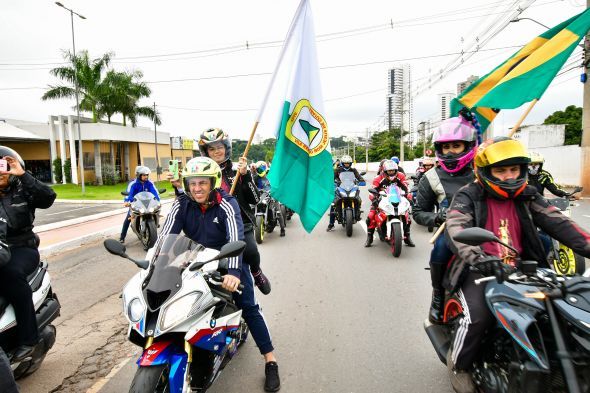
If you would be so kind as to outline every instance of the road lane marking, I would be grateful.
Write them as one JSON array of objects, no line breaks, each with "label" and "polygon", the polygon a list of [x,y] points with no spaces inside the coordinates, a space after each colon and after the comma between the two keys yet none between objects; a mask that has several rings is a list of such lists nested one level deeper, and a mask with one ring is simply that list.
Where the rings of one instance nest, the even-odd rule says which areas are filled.
[{"label": "road lane marking", "polygon": [[53,213],[46,214],[46,216],[56,215],[61,214],[63,214],[75,211],[80,210],[91,208],[95,208],[95,206],[87,206],[79,208],[64,211]]},{"label": "road lane marking", "polygon": [[85,393],[98,393],[109,381],[111,379],[129,362],[133,359],[128,358],[122,361],[118,364],[104,377],[93,384]]}]

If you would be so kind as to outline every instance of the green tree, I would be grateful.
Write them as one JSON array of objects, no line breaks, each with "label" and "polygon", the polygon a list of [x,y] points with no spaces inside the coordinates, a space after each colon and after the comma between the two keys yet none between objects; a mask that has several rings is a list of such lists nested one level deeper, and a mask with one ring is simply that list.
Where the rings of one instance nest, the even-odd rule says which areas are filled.
[{"label": "green tree", "polygon": [[96,59],[90,59],[89,55],[87,51],[83,51],[76,55],[68,51],[64,51],[63,56],[70,64],[52,69],[50,73],[54,76],[66,82],[66,84],[53,86],[50,85],[48,90],[42,95],[42,100],[49,100],[75,97],[75,87],[76,73],[81,98],[79,107],[80,111],[92,112],[92,116],[93,122],[97,122],[99,118],[99,112],[98,108],[103,87],[102,88],[103,73],[109,65],[113,54],[109,52]]},{"label": "green tree", "polygon": [[578,145],[581,143],[582,129],[582,108],[574,105],[570,105],[563,111],[557,111],[545,119],[543,124],[566,124],[565,133],[565,138],[564,145]]},{"label": "green tree", "polygon": [[398,129],[393,129],[374,133],[371,138],[369,152],[369,160],[373,162],[383,160],[381,159],[389,158],[395,155],[399,156],[400,152],[400,139],[401,131]]}]

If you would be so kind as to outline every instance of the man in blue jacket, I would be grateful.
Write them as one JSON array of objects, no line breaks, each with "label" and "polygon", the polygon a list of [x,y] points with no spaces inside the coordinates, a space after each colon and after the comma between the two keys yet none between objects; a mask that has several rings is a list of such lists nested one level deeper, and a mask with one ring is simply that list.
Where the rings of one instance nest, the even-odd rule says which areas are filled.
[{"label": "man in blue jacket", "polygon": [[[124,199],[124,206],[129,207],[135,195],[141,192],[147,191],[152,193],[159,202],[160,199],[159,194],[153,183],[148,179],[151,172],[149,168],[144,166],[137,166],[135,172],[136,178],[129,183],[127,189],[128,194]],[[123,225],[119,241],[124,243],[127,232],[129,228],[131,209],[129,209]]]},{"label": "man in blue jacket", "polygon": [[[188,161],[183,171],[184,194],[180,192],[172,206],[162,230],[158,242],[166,235],[183,233],[189,238],[205,247],[219,249],[225,244],[232,241],[244,240],[244,228],[240,208],[235,198],[221,189],[222,173],[220,166],[213,160],[207,157],[197,157]],[[275,392],[281,389],[277,363],[273,353],[274,350],[268,328],[254,296],[254,284],[252,275],[248,266],[242,268],[242,256],[229,258],[228,274],[223,277],[222,287],[228,291],[235,292],[241,283],[244,287],[241,295],[234,293],[235,304],[242,310],[242,314],[259,349],[265,360],[265,369],[266,379],[264,389],[269,392]]]}]

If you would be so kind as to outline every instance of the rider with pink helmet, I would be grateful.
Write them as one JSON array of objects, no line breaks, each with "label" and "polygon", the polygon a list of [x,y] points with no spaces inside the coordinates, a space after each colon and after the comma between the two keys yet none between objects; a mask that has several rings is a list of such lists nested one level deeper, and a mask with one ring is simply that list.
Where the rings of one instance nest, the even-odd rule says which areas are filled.
[{"label": "rider with pink helmet", "polygon": [[439,160],[441,166],[447,173],[456,173],[472,163],[477,147],[477,131],[474,126],[469,122],[460,116],[448,119],[442,122],[438,128],[434,132],[433,139],[436,155]]},{"label": "rider with pink helmet", "polygon": [[[477,147],[477,131],[471,122],[460,116],[444,120],[434,132],[433,141],[440,166],[426,172],[420,179],[412,213],[414,221],[420,225],[431,227],[444,223],[446,216],[446,210],[456,192],[465,185],[474,181],[475,177],[472,167],[472,163]],[[444,298],[444,290],[442,284],[447,265],[453,254],[447,244],[444,236],[439,236],[431,253],[430,262],[430,271],[433,290],[431,307],[429,313],[429,320],[433,323],[440,323],[442,319],[442,309]],[[438,205],[438,212],[434,209]]]}]

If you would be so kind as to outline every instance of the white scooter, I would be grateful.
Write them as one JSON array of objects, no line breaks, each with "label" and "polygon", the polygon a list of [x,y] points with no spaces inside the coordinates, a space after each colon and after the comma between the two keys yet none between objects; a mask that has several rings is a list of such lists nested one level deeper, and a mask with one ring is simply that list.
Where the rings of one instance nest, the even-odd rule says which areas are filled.
[{"label": "white scooter", "polygon": [[[52,290],[50,277],[47,271],[48,263],[42,260],[38,267],[27,279],[33,292],[33,302],[35,306],[37,323],[40,334],[40,340],[30,356],[21,361],[16,363],[11,360],[11,365],[16,379],[29,375],[38,369],[48,352],[54,344],[56,339],[56,328],[51,324],[60,314],[60,305],[56,295]],[[12,353],[16,347],[18,326],[17,325],[13,306],[9,304],[5,298],[0,297],[0,345],[11,359]]]},{"label": "white scooter", "polygon": [[124,314],[129,321],[128,340],[144,349],[138,363],[138,368],[129,391],[136,393],[166,392],[173,393],[203,392],[209,388],[221,371],[236,353],[240,344],[244,342],[249,332],[239,310],[234,303],[231,294],[221,288],[222,275],[227,270],[228,258],[240,256],[246,245],[241,241],[231,242],[222,247],[220,251],[203,247],[183,235],[167,235],[156,243],[155,247],[148,251],[148,260],[136,261],[126,255],[124,246],[113,239],[107,239],[104,243],[105,248],[112,254],[129,259],[142,269],[126,285],[122,291]]}]

